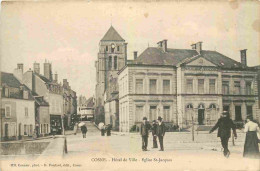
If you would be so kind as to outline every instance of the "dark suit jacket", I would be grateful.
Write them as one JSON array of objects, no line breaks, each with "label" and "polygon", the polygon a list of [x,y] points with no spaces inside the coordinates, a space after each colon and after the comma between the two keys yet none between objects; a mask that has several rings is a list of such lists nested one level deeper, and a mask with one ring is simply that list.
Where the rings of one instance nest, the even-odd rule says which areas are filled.
[{"label": "dark suit jacket", "polygon": [[157,130],[158,124],[154,123],[156,124],[152,124],[152,129],[151,127],[152,133],[153,137],[155,135],[157,135]]},{"label": "dark suit jacket", "polygon": [[164,123],[162,122],[160,126],[158,123],[157,128],[157,136],[164,136],[165,134],[166,128]]},{"label": "dark suit jacket", "polygon": [[148,121],[146,121],[144,125],[144,123],[141,123],[140,135],[141,134],[143,136],[148,136],[149,134],[149,130],[151,126],[150,125]]},{"label": "dark suit jacket", "polygon": [[82,133],[86,133],[87,132],[87,128],[84,124],[84,126],[81,126],[81,129]]},{"label": "dark suit jacket", "polygon": [[231,129],[233,129],[233,132],[235,137],[237,136],[236,132],[236,128],[235,125],[231,119],[227,117],[223,117],[221,118],[220,118],[216,124],[211,130],[210,132],[212,132],[218,128],[218,132],[217,136],[220,137],[224,137],[229,138],[231,135]]}]

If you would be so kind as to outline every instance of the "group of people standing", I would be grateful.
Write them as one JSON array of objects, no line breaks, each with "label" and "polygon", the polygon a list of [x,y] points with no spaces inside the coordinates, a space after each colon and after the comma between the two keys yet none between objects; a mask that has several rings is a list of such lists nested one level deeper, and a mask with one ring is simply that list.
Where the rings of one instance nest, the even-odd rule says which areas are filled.
[{"label": "group of people standing", "polygon": [[[246,120],[247,122],[245,125],[244,132],[246,132],[246,137],[244,147],[243,157],[255,158],[259,158],[260,157],[259,152],[259,144],[258,146],[259,140],[256,132],[260,132],[258,124],[252,121],[253,120],[252,116],[248,116]],[[228,148],[228,142],[231,135],[231,129],[233,130],[233,134],[235,139],[237,138],[236,127],[232,120],[230,119],[229,114],[226,110],[222,114],[222,116],[217,122],[213,128],[208,132],[211,133],[218,128],[218,132],[217,136],[220,137],[222,146],[224,150],[223,152],[224,156],[228,158],[230,154],[230,152]]]},{"label": "group of people standing", "polygon": [[[142,149],[143,151],[147,151],[149,133],[151,129],[153,139],[153,148],[158,148],[157,139],[158,136],[160,147],[160,151],[164,151],[164,149],[163,140],[165,135],[166,129],[165,125],[163,122],[161,117],[159,116],[157,120],[152,120],[152,125],[148,122],[146,117],[143,117],[143,121],[141,124],[140,133],[142,137]],[[260,140],[258,139],[257,132],[259,132],[260,134],[260,130],[258,124],[254,122],[251,116],[248,116],[246,120],[247,122],[245,125],[244,132],[246,133],[246,137],[244,146],[243,157],[255,158],[259,158],[260,156],[258,143],[260,143]],[[224,150],[223,152],[224,156],[228,158],[230,154],[230,152],[228,148],[228,143],[229,139],[231,136],[231,129],[233,130],[233,134],[235,139],[237,138],[236,127],[232,119],[230,119],[228,111],[224,111],[221,117],[214,126],[214,127],[208,132],[211,133],[217,129],[218,129],[217,137],[220,137],[221,143],[222,146]]]},{"label": "group of people standing", "polygon": [[161,117],[159,116],[157,120],[153,120],[152,127],[148,122],[146,117],[143,117],[143,121],[141,125],[140,133],[142,137],[142,149],[143,151],[147,151],[148,141],[149,133],[150,129],[152,131],[153,141],[153,148],[158,148],[157,139],[158,136],[160,147],[160,151],[164,151],[163,139],[165,134],[166,130],[165,124],[163,122]]}]

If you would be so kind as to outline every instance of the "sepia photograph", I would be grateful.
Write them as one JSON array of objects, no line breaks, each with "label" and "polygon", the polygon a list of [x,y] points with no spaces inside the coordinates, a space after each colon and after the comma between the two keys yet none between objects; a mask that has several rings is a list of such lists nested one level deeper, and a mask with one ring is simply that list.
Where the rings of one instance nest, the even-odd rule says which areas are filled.
[{"label": "sepia photograph", "polygon": [[140,170],[213,171],[260,171],[260,166],[260,26],[260,1],[239,1],[235,0],[209,1],[127,0],[2,0],[0,11],[0,171],[33,171]]}]

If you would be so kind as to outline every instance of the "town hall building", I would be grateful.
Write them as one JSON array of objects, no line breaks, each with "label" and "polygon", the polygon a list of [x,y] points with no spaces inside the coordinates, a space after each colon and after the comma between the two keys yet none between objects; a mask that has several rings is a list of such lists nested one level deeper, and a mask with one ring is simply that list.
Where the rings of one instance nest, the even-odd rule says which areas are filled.
[{"label": "town hall building", "polygon": [[142,53],[138,57],[136,52],[133,61],[129,62],[118,72],[119,92],[119,131],[125,132],[129,132],[132,127],[140,126],[143,117],[146,116],[150,122],[161,116],[166,123],[172,125],[177,125],[181,128],[189,128],[193,122],[197,125],[211,125],[215,124],[222,111],[229,111],[232,119],[237,123],[243,123],[247,115],[252,115],[255,120],[259,121],[259,115],[257,79],[257,69],[247,66],[246,49],[241,51],[241,62],[236,61],[216,51],[207,50],[203,50],[201,41],[191,45],[191,49],[173,49],[167,47],[167,40],[159,41],[157,47],[149,47]]}]

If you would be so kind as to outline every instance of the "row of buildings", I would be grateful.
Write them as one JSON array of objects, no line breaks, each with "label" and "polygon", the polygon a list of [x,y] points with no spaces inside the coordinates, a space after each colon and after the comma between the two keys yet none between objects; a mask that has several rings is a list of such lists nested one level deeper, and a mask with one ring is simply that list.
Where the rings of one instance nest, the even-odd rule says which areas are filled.
[{"label": "row of buildings", "polygon": [[78,98],[78,109],[77,113],[81,120],[84,121],[93,121],[94,117],[94,97],[91,97],[87,99],[86,98],[85,96],[80,95]]},{"label": "row of buildings", "polygon": [[106,124],[112,124],[115,129],[124,132],[129,132],[132,127],[140,125],[143,117],[146,116],[150,122],[159,116],[163,117],[164,121],[168,124],[173,125],[177,125],[182,128],[189,128],[193,122],[198,125],[213,125],[220,116],[222,111],[229,111],[233,120],[238,123],[243,123],[247,115],[252,115],[255,120],[260,121],[260,113],[259,94],[260,82],[259,67],[251,67],[247,66],[247,62],[246,49],[240,51],[241,55],[241,62],[236,61],[216,51],[208,50],[204,50],[201,42],[193,43],[190,49],[178,49],[168,48],[166,40],[159,41],[156,47],[149,47],[138,56],[137,52],[133,52],[134,60],[127,60],[127,43],[112,26],[101,40],[99,46],[98,60],[96,62],[97,83],[96,86],[96,102],[95,117],[100,119],[96,122],[105,121]]},{"label": "row of buildings", "polygon": [[63,79],[63,83],[58,83],[58,73],[54,74],[54,79],[52,72],[52,63],[45,61],[44,65],[44,73],[40,74],[40,64],[35,62],[33,65],[33,70],[30,69],[24,73],[24,68],[23,64],[17,64],[17,68],[11,73],[1,72],[1,122],[1,139],[7,140],[14,139],[20,139],[29,137],[35,134],[39,136],[44,136],[50,134],[62,134],[62,130],[70,127],[75,122],[77,115],[77,99],[76,92],[72,90],[68,83],[67,79]]}]

